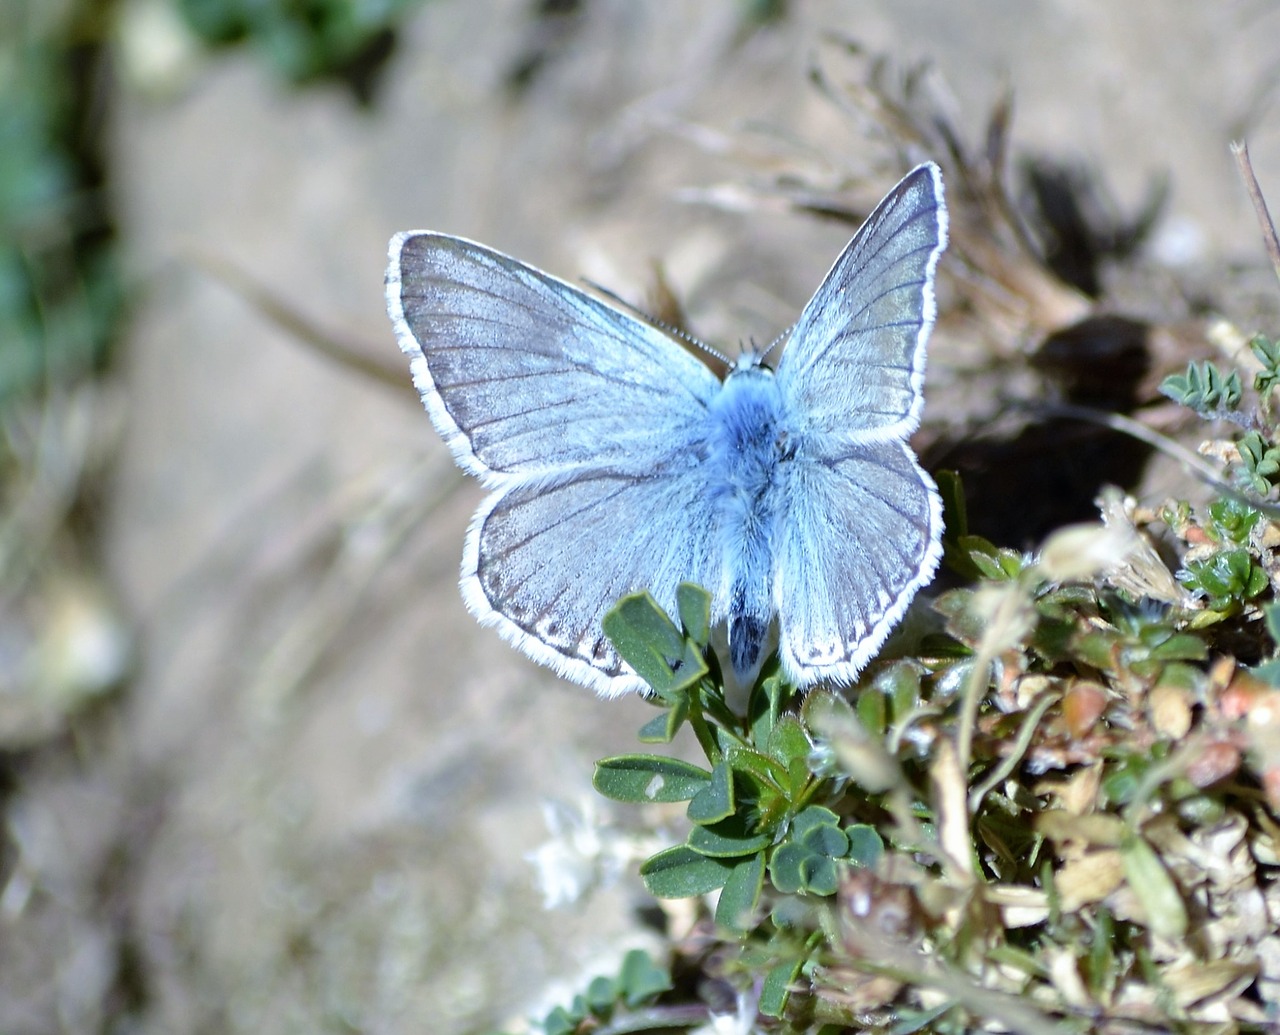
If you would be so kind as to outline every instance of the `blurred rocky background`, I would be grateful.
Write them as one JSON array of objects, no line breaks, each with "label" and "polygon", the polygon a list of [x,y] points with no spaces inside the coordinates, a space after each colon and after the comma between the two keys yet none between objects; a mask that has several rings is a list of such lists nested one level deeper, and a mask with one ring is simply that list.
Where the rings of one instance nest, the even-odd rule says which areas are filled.
[{"label": "blurred rocky background", "polygon": [[[543,802],[580,807],[595,757],[628,750],[649,709],[642,701],[601,702],[526,662],[466,615],[454,585],[463,532],[481,492],[459,476],[413,395],[382,307],[386,241],[393,231],[423,226],[475,238],[571,279],[584,276],[725,346],[772,340],[795,316],[869,205],[911,161],[939,158],[950,181],[956,244],[946,266],[921,447],[934,465],[961,466],[973,487],[976,530],[1021,547],[1088,507],[1101,479],[1150,493],[1177,474],[1103,444],[1114,470],[1006,404],[1052,396],[1163,420],[1152,384],[1234,340],[1209,331],[1221,316],[1248,333],[1276,315],[1276,292],[1227,143],[1247,136],[1263,189],[1280,200],[1279,5],[1267,0],[1146,5],[1067,0],[952,5],[912,0],[3,0],[0,31],[0,1032],[464,1032],[504,1023],[644,936],[639,888],[627,879],[547,913],[526,856],[548,838]],[[1081,470],[1068,500],[1033,479],[1074,459]]]}]

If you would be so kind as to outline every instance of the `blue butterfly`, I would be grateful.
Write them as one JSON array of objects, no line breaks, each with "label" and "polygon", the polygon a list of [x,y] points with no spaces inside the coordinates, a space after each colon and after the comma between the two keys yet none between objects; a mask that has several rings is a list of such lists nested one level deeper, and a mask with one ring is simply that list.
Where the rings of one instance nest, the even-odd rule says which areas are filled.
[{"label": "blue butterfly", "polygon": [[920,420],[927,339],[935,319],[934,276],[948,229],[940,170],[930,162],[916,168],[889,192],[842,253],[790,332],[775,373],[755,352],[740,356],[723,382],[666,333],[535,268],[469,240],[426,231],[400,232],[390,242],[386,287],[388,310],[427,412],[460,466],[491,490],[470,523],[463,555],[460,590],[469,609],[527,655],[607,697],[646,688],[601,632],[602,616],[625,594],[646,589],[672,614],[678,583],[691,580],[711,590],[713,620],[726,626],[730,661],[741,683],[752,678],[775,634],[783,672],[801,688],[823,679],[848,684],[873,656],[920,587],[930,582],[941,555],[942,503],[906,442]]}]

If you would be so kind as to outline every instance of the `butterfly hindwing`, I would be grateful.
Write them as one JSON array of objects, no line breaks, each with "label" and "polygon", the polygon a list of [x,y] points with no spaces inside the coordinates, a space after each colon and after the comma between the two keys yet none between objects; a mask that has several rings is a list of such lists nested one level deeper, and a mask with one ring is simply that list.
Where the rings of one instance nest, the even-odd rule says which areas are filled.
[{"label": "butterfly hindwing", "polygon": [[774,592],[780,631],[780,654],[784,670],[800,686],[824,679],[847,684],[878,650],[918,589],[931,580],[941,555],[941,503],[931,479],[920,468],[906,444],[892,441],[840,447],[832,456],[812,455],[791,465],[785,486],[789,517],[781,526],[775,556]]},{"label": "butterfly hindwing", "polygon": [[527,654],[607,697],[645,686],[622,662],[600,628],[603,616],[623,595],[647,589],[668,612],[675,613],[677,585],[686,579],[709,585],[718,576],[703,472],[684,458],[677,458],[643,475],[610,471],[580,472],[551,484],[516,485],[493,494],[482,507],[468,535],[463,561],[462,592],[472,610]]}]

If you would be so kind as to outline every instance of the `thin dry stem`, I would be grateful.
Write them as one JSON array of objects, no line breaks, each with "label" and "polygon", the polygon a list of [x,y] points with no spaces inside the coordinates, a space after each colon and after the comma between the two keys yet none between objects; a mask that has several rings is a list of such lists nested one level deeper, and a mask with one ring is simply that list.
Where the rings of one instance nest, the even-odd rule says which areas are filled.
[{"label": "thin dry stem", "polygon": [[1230,147],[1251,200],[1262,232],[1263,242],[1278,279],[1280,279],[1280,238],[1253,170],[1246,143],[1242,141],[1231,142]]}]

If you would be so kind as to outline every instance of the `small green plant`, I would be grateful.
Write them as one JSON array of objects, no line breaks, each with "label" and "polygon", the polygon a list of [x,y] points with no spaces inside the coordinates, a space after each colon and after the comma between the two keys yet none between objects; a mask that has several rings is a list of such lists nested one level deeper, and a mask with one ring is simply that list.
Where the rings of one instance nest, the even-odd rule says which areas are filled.
[{"label": "small green plant", "polygon": [[1250,431],[1241,438],[1237,444],[1241,462],[1240,472],[1241,480],[1247,488],[1260,495],[1269,493],[1280,473],[1280,449],[1269,442],[1257,431]]},{"label": "small green plant", "polygon": [[1270,414],[1271,393],[1280,381],[1280,341],[1273,340],[1261,334],[1257,334],[1249,341],[1250,349],[1263,368],[1255,375],[1254,386],[1266,414]]},{"label": "small green plant", "polygon": [[643,950],[632,950],[625,957],[616,977],[599,976],[591,980],[585,991],[575,997],[569,1006],[555,1008],[540,1021],[543,1035],[573,1035],[580,1032],[598,1030],[602,1025],[636,1023],[638,1015],[672,987],[671,975],[665,968],[658,965]]},{"label": "small green plant", "polygon": [[709,631],[709,595],[701,588],[685,584],[677,592],[683,627],[679,629],[646,593],[625,599],[606,619],[605,626],[622,655],[649,680],[664,713],[641,730],[642,741],[668,743],[685,723],[691,727],[708,762],[707,769],[653,754],[624,755],[601,761],[593,783],[602,794],[616,801],[633,803],[686,801],[691,830],[685,843],[657,853],[640,868],[649,890],[659,897],[683,897],[720,891],[715,919],[726,928],[745,929],[753,922],[766,875],[786,874],[787,892],[832,895],[836,889],[835,860],[846,856],[851,846],[834,813],[812,802],[827,789],[813,774],[808,760],[814,746],[799,718],[786,712],[795,694],[774,668],[757,682],[744,715],[736,715],[725,702],[723,688],[704,659]]},{"label": "small green plant", "polygon": [[[948,544],[961,569],[982,573],[976,584],[944,593],[934,604],[946,628],[925,638],[916,656],[876,661],[851,691],[796,693],[771,660],[739,709],[727,701],[710,637],[710,596],[697,586],[681,586],[670,617],[645,593],[626,598],[608,615],[605,627],[622,656],[649,681],[659,714],[640,730],[643,743],[664,746],[689,731],[704,763],[652,751],[606,758],[597,764],[594,786],[614,803],[682,811],[687,835],[650,855],[639,868],[647,890],[660,899],[694,899],[707,911],[693,938],[672,943],[672,974],[692,968],[715,987],[737,989],[733,1014],[700,997],[701,984],[664,986],[640,1013],[617,1013],[617,986],[598,983],[543,1025],[553,1033],[679,1029],[821,1035],[850,1030],[956,1033],[986,1026],[1045,1033],[1109,1030],[1132,998],[1146,1000],[1167,1031],[1264,1031],[1280,982],[1257,962],[1280,937],[1269,927],[1223,951],[1244,896],[1261,894],[1280,873],[1272,861],[1233,869],[1235,883],[1205,886],[1194,858],[1225,828],[1246,844],[1271,838],[1280,809],[1280,691],[1270,687],[1271,660],[1250,671],[1211,662],[1219,642],[1237,642],[1246,628],[1265,634],[1263,654],[1274,657],[1279,627],[1259,538],[1266,515],[1231,496],[1213,501],[1201,526],[1189,505],[1173,503],[1161,513],[1206,555],[1186,561],[1181,590],[1163,567],[1164,601],[1112,584],[1106,573],[1141,547],[1132,528],[1065,529],[1036,556],[1001,550],[966,532]],[[1190,966],[1201,981],[1194,999],[1176,993]],[[1227,1008],[1236,1027],[1215,1029],[1210,1018]],[[1153,938],[1181,946],[1175,954],[1153,952]],[[1270,788],[1262,810],[1248,784]]]},{"label": "small green plant", "polygon": [[1211,501],[1206,509],[1210,519],[1206,529],[1214,539],[1219,542],[1244,545],[1262,517],[1262,513],[1255,507],[1234,496],[1224,496]]},{"label": "small green plant", "polygon": [[1178,578],[1188,589],[1203,594],[1211,611],[1234,613],[1242,610],[1247,603],[1260,595],[1270,585],[1266,573],[1242,547],[1215,552],[1207,558],[1188,561]]},{"label": "small green plant", "polygon": [[1212,363],[1207,361],[1200,364],[1189,363],[1184,374],[1167,376],[1159,387],[1161,393],[1181,404],[1189,407],[1206,419],[1219,419],[1233,415],[1240,405],[1243,396],[1241,380],[1237,371],[1225,375]]}]

